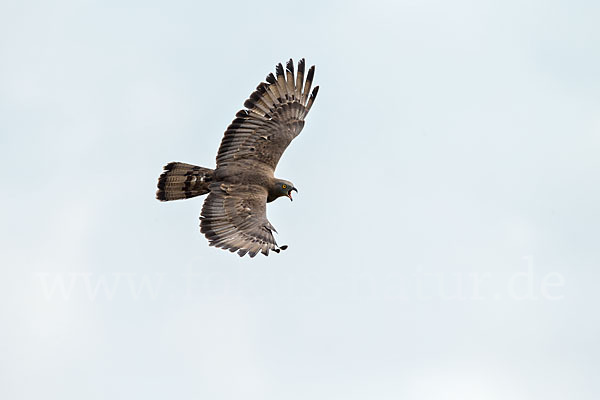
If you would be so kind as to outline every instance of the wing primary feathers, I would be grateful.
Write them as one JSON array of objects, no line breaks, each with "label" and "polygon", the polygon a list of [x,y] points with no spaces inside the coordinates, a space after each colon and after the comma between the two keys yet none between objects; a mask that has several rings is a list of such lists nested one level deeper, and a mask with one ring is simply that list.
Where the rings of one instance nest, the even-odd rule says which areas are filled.
[{"label": "wing primary feathers", "polygon": [[278,63],[276,66],[276,74],[278,79],[280,77],[278,76],[283,76],[284,73],[283,66],[281,63]]},{"label": "wing primary feathers", "polygon": [[302,87],[304,83],[305,60],[303,57],[298,63],[297,75],[296,78],[295,93],[296,99],[301,102],[302,94]]},{"label": "wing primary feathers", "polygon": [[262,83],[257,86],[256,94],[257,93],[258,93],[269,108],[269,112],[274,106],[274,102],[275,104],[276,99],[272,97],[271,93],[269,92],[267,88],[267,84],[263,83]]},{"label": "wing primary feathers", "polygon": [[279,91],[278,89],[277,80],[273,74],[274,73],[269,73],[271,74],[267,75],[266,79],[269,84],[267,88],[272,94],[274,101],[275,104],[279,103],[279,99],[283,96]]},{"label": "wing primary feathers", "polygon": [[273,108],[276,103],[277,105],[277,98],[273,90],[271,90],[271,85],[264,84],[263,88],[265,91],[265,92],[271,101],[272,105]]},{"label": "wing primary feathers", "polygon": [[276,67],[277,83],[277,87],[279,91],[281,99],[282,102],[288,99],[287,91],[287,84],[286,86],[284,71],[283,66],[280,62]]},{"label": "wing primary feathers", "polygon": [[302,95],[301,102],[304,106],[306,103],[312,85],[312,81],[314,76],[315,66],[311,66],[308,72],[304,88]]},{"label": "wing primary feathers", "polygon": [[306,108],[306,112],[307,114],[310,110],[316,98],[318,92],[319,86],[316,86],[313,90],[308,101]]},{"label": "wing primary feathers", "polygon": [[290,58],[286,66],[286,75],[287,91],[289,95],[290,99],[289,98],[290,101],[294,100],[295,96],[294,79],[294,69],[293,60]]}]

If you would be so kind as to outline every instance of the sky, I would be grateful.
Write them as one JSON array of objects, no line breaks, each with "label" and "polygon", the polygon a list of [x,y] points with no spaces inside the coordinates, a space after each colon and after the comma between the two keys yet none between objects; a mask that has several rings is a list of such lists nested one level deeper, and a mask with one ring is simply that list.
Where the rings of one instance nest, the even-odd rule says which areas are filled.
[{"label": "sky", "polygon": [[[360,1],[307,2],[4,1],[0,3],[0,153],[2,192],[0,235],[0,397],[6,399],[237,399],[516,399],[597,399],[600,394],[599,295],[595,284],[600,278],[600,78],[600,6],[594,1]],[[209,247],[198,226],[203,198],[161,204],[154,198],[157,179],[166,162],[181,161],[212,168],[223,132],[259,82],[289,57],[316,65],[315,82],[321,89],[302,132],[283,155],[275,174],[300,188],[293,203],[284,198],[268,205],[268,217],[288,251],[252,259]]]}]

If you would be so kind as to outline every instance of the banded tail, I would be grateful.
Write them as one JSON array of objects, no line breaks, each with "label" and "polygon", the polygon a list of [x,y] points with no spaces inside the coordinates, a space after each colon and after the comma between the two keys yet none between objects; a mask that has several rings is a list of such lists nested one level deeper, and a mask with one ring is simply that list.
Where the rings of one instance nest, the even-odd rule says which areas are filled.
[{"label": "banded tail", "polygon": [[209,186],[212,180],[214,170],[189,164],[178,162],[172,162],[164,166],[164,170],[159,178],[157,187],[156,198],[161,201],[168,201],[181,199],[185,199],[202,195],[209,192]]}]

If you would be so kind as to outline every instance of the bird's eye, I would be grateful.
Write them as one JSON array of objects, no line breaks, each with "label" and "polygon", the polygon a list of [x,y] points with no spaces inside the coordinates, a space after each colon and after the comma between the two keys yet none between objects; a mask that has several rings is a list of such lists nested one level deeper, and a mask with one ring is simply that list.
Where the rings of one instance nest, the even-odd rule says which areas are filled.
[{"label": "bird's eye", "polygon": [[282,187],[283,189],[287,188],[287,185],[283,184]]}]

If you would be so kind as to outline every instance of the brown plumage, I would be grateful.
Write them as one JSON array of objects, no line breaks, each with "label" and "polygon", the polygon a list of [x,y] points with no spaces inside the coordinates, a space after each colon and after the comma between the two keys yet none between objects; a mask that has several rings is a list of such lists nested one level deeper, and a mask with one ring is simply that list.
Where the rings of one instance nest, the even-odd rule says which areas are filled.
[{"label": "brown plumage", "polygon": [[159,178],[158,184],[157,199],[162,201],[166,201],[190,198],[204,194],[209,193],[209,186],[212,181],[213,170],[180,162],[171,162],[164,167],[164,171]]},{"label": "brown plumage", "polygon": [[216,166],[214,170],[183,163],[173,162],[166,165],[158,183],[157,199],[165,201],[189,198],[208,193],[201,212],[201,232],[207,237],[210,245],[236,252],[241,256],[248,254],[253,257],[260,252],[267,256],[270,250],[278,252],[288,246],[278,246],[273,236],[276,231],[266,217],[266,203],[282,196],[291,197],[291,192],[296,190],[291,182],[274,177],[274,172],[280,158],[289,144],[303,129],[304,121],[318,93],[318,85],[311,91],[315,67],[309,69],[305,78],[305,60],[300,60],[295,78],[294,65],[290,58],[284,69],[282,64],[276,65],[276,75],[269,74],[244,103],[245,108],[237,113],[235,118],[226,130],[216,157]]}]

